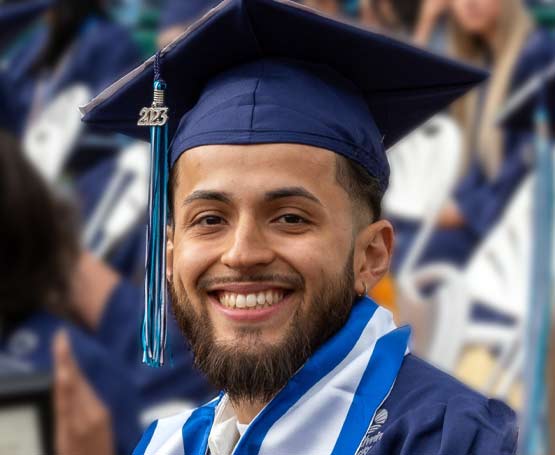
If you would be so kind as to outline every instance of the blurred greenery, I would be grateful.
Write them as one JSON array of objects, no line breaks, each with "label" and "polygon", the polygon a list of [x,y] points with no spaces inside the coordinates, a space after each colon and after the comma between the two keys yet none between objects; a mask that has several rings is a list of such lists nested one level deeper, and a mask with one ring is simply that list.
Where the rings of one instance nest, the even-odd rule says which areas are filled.
[{"label": "blurred greenery", "polygon": [[143,57],[147,58],[156,52],[156,42],[158,22],[160,14],[158,10],[152,9],[143,10],[139,18],[137,26],[133,32],[133,36],[139,47]]},{"label": "blurred greenery", "polygon": [[555,29],[555,6],[536,6],[532,8],[532,12],[539,24]]}]

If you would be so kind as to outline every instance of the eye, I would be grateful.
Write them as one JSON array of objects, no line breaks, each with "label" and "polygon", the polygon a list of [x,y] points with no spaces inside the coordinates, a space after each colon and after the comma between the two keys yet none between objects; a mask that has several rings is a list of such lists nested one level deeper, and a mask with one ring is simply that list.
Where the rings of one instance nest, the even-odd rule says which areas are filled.
[{"label": "eye", "polygon": [[298,215],[294,214],[285,214],[278,218],[276,221],[281,223],[288,224],[303,224],[307,222],[304,218]]},{"label": "eye", "polygon": [[196,225],[205,226],[212,226],[222,224],[224,223],[224,219],[222,217],[214,215],[207,215],[195,220],[194,224]]}]

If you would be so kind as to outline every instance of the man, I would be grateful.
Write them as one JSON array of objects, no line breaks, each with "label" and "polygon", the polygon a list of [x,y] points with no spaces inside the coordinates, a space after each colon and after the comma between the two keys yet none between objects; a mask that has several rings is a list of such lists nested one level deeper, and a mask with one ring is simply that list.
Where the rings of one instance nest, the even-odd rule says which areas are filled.
[{"label": "man", "polygon": [[[156,92],[154,107],[142,111],[141,123],[150,124],[155,156],[164,148],[163,127],[173,136],[168,159],[171,170],[166,270],[176,317],[192,348],[197,366],[222,393],[206,406],[152,423],[134,453],[139,454],[430,454],[514,454],[516,435],[513,413],[502,403],[482,397],[408,353],[408,327],[396,328],[389,313],[364,296],[388,270],[394,234],[390,223],[380,218],[380,201],[387,184],[389,170],[384,150],[417,125],[485,77],[481,72],[331,19],[288,1],[262,0],[226,0],[197,23],[185,35],[84,107],[85,121],[146,139],[150,131],[137,126],[137,110],[150,102],[147,96],[154,73]],[[163,337],[164,327],[155,324],[152,332],[150,299],[145,330]],[[155,364],[162,356],[154,354],[147,336],[145,359]],[[162,201],[155,196],[162,186],[153,186],[153,209]],[[153,175],[163,175],[165,167],[159,163]],[[167,82],[166,102],[160,90]]]}]

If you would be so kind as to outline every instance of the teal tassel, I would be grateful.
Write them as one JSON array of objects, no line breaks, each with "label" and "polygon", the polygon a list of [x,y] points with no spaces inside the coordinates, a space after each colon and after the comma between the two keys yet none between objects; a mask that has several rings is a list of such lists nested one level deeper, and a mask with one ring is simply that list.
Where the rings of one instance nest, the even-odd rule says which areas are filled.
[{"label": "teal tassel", "polygon": [[164,364],[167,334],[167,293],[165,272],[166,268],[166,235],[168,168],[168,140],[167,107],[165,107],[165,93],[166,85],[164,81],[158,78],[154,81],[154,100],[152,106],[141,111],[139,125],[150,126],[151,146],[151,174],[149,198],[149,222],[147,228],[146,266],[145,289],[145,308],[142,332],[143,362],[150,366],[158,367]]}]

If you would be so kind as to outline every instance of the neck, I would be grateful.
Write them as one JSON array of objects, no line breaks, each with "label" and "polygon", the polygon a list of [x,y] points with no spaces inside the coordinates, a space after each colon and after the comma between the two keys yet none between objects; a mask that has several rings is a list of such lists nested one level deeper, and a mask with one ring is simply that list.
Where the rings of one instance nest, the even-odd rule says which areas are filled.
[{"label": "neck", "polygon": [[240,401],[235,401],[231,400],[231,403],[235,412],[237,419],[240,424],[250,424],[251,422],[259,413],[264,407],[268,403],[263,401],[254,401],[248,400]]}]

